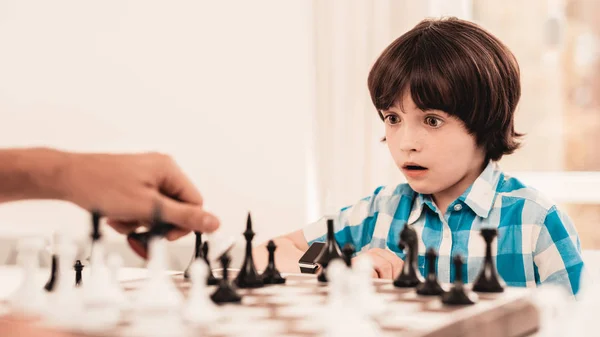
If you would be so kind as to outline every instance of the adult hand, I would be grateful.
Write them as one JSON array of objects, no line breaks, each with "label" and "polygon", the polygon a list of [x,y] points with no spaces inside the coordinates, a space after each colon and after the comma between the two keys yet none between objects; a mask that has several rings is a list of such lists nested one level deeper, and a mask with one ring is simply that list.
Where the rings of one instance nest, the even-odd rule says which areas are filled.
[{"label": "adult hand", "polygon": [[62,177],[64,188],[64,199],[72,202],[87,210],[98,210],[108,219],[107,223],[120,233],[127,234],[133,232],[139,227],[150,223],[155,205],[159,202],[163,220],[178,227],[167,234],[167,240],[174,240],[194,230],[206,233],[212,232],[219,227],[219,220],[213,215],[203,209],[203,199],[199,192],[171,157],[157,153],[129,154],[103,154],[69,153]]}]

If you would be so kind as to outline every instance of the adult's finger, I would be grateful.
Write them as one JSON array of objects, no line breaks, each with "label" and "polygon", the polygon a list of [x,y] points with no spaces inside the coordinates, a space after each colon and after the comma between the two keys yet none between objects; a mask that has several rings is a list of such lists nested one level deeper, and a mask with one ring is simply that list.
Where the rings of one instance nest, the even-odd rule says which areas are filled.
[{"label": "adult's finger", "polygon": [[170,223],[188,230],[198,231],[204,233],[209,233],[215,231],[219,226],[219,221],[215,216],[204,210],[201,206],[174,200],[171,198],[164,196],[160,197],[162,207],[161,214],[164,221]]},{"label": "adult's finger", "polygon": [[187,229],[176,227],[168,232],[166,235],[167,240],[172,241],[176,240],[190,233],[190,231],[191,230]]},{"label": "adult's finger", "polygon": [[107,225],[108,225],[117,231],[118,233],[123,234],[128,234],[134,231],[139,227],[142,225],[137,221],[124,221],[113,219],[108,219],[107,221]]},{"label": "adult's finger", "polygon": [[163,173],[159,180],[159,191],[184,202],[185,202],[201,206],[203,205],[203,198],[198,190],[184,173],[174,160],[169,157],[165,157],[163,171]]},{"label": "adult's finger", "polygon": [[391,277],[396,277],[400,272],[403,266],[403,261],[396,254],[391,251],[383,249],[374,249],[373,248],[372,253],[376,254],[390,262],[390,263],[392,267],[392,272],[393,276]]}]

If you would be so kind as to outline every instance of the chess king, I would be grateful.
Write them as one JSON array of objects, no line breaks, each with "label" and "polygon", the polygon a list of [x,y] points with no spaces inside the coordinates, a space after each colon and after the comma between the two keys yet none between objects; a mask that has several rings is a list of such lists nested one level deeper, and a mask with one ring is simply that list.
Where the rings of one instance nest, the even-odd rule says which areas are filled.
[{"label": "chess king", "polygon": [[[333,217],[335,224],[335,240],[341,247],[349,243],[356,248],[356,255],[370,255],[374,266],[373,276],[392,279],[399,275],[407,256],[399,247],[399,233],[409,224],[417,234],[420,247],[416,263],[422,276],[426,274],[426,251],[437,251],[436,270],[440,283],[451,283],[458,274],[466,284],[475,282],[486,261],[486,266],[493,262],[501,279],[509,286],[530,287],[547,283],[556,283],[572,294],[578,293],[583,267],[579,236],[569,216],[550,200],[518,179],[503,172],[498,162],[518,149],[523,135],[515,130],[514,116],[521,94],[519,66],[513,54],[499,39],[476,24],[455,18],[424,20],[394,41],[384,50],[371,68],[367,81],[375,111],[381,119],[385,135],[383,139],[397,167],[406,178],[406,183],[379,187],[371,194],[350,205],[344,205]],[[282,271],[299,272],[298,261],[313,243],[326,241],[326,217],[297,231],[277,238],[279,267]],[[486,241],[482,237],[482,229],[494,229],[497,245],[486,254]],[[255,247],[255,259],[259,268],[267,264],[265,245]],[[454,268],[453,258],[462,257],[460,274]],[[494,280],[480,280],[490,289],[498,288]]]}]

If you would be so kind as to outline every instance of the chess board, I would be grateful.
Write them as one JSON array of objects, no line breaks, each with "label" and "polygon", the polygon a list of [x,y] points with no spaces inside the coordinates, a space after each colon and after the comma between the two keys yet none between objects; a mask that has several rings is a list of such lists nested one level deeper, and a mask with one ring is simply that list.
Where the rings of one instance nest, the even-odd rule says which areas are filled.
[{"label": "chess board", "polygon": [[[539,325],[537,310],[530,301],[530,289],[506,287],[505,292],[497,294],[486,294],[478,293],[479,300],[477,304],[466,306],[449,306],[442,304],[439,296],[429,297],[417,295],[414,288],[395,288],[390,280],[373,280],[377,295],[386,302],[386,312],[374,320],[385,336],[426,336],[430,337],[445,336],[525,336],[535,333]],[[219,307],[223,319],[195,332],[189,334],[214,337],[247,336],[320,336],[324,330],[318,319],[327,317],[327,304],[328,285],[318,282],[316,276],[303,274],[284,274],[287,280],[285,285],[270,285],[255,289],[236,289],[242,296],[241,304],[226,304]],[[185,296],[192,283],[184,279],[182,275],[173,275],[173,280]],[[131,293],[141,286],[141,280],[124,282],[123,285],[127,292]]]}]

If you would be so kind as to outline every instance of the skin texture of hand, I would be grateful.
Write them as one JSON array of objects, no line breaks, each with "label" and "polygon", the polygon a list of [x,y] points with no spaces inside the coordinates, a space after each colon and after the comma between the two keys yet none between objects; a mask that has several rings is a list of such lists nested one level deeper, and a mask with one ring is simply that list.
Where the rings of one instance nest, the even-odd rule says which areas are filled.
[{"label": "skin texture of hand", "polygon": [[[396,254],[388,250],[378,248],[374,248],[360,254],[361,258],[366,256],[370,257],[373,263],[374,269],[372,275],[373,278],[390,279],[395,279],[399,274],[404,264],[403,260],[399,258]],[[360,257],[354,257],[353,260],[358,258]]]},{"label": "skin texture of hand", "polygon": [[107,223],[121,234],[131,233],[141,226],[145,226],[150,222],[155,205],[160,204],[163,221],[173,224],[178,227],[167,234],[167,240],[174,240],[194,230],[206,233],[212,232],[219,227],[219,220],[213,215],[203,209],[203,199],[199,192],[171,157],[157,153],[129,154],[88,154],[70,153],[62,174],[64,199],[90,211],[99,210],[107,219]]}]

